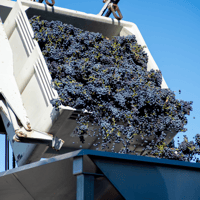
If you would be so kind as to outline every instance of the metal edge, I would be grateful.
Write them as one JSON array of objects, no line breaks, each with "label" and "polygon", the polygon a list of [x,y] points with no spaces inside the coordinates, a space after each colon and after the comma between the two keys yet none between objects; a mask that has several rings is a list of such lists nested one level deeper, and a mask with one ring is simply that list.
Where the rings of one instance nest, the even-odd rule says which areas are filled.
[{"label": "metal edge", "polygon": [[24,170],[25,170],[39,166],[44,165],[55,162],[75,157],[85,156],[84,155],[92,156],[107,157],[105,158],[117,159],[133,161],[150,163],[154,164],[165,165],[171,167],[191,168],[192,169],[200,170],[200,163],[191,163],[182,161],[163,159],[156,158],[141,156],[131,155],[125,154],[121,154],[109,152],[105,152],[92,150],[87,149],[83,149],[81,150],[77,150],[72,152],[57,156],[41,161],[36,162],[29,164],[13,169],[3,172],[0,173],[0,177],[3,176]]}]

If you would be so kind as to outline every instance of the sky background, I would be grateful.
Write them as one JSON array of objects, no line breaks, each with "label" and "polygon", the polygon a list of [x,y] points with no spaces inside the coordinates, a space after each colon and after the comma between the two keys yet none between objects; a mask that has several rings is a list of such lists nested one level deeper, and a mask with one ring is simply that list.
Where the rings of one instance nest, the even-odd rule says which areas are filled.
[{"label": "sky background", "polygon": [[[200,101],[200,27],[200,0],[167,0],[163,1],[159,0],[121,0],[118,5],[123,15],[123,20],[135,23],[138,27],[154,59],[162,73],[165,80],[168,86],[172,91],[176,91],[176,98],[188,101],[193,101],[193,110],[188,118],[188,123],[186,127],[188,131],[184,133],[179,133],[175,138],[177,145],[177,136],[182,142],[183,135],[188,135],[189,140],[193,140],[193,137],[198,133],[200,134],[199,126],[200,122],[200,109],[199,105]],[[74,1],[60,0],[55,0],[55,6],[61,7],[93,14],[98,14],[104,4],[102,0],[78,0]],[[4,170],[4,145],[0,145],[0,172]],[[4,136],[0,135],[0,139],[1,143],[4,143]],[[179,94],[178,90],[181,90],[181,94]]]}]

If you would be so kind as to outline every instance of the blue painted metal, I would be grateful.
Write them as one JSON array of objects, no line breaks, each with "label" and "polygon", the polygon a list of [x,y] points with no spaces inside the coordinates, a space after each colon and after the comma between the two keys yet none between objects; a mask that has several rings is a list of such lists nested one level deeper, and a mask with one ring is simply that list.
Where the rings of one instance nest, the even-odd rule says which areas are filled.
[{"label": "blue painted metal", "polygon": [[79,200],[94,200],[94,176],[92,175],[88,175],[82,174],[77,176],[77,186],[76,199]]},{"label": "blue painted metal", "polygon": [[84,160],[84,156],[79,156],[81,157],[75,157],[73,161],[73,175],[76,175],[77,177],[77,182],[76,199],[79,200],[93,200],[94,198],[94,182],[96,177],[102,177],[105,175],[101,174],[87,172],[87,169],[84,169],[84,164],[85,164]]},{"label": "blue painted metal", "polygon": [[73,175],[76,175],[84,173],[83,172],[83,156],[78,157],[74,158],[73,165]]},{"label": "blue painted metal", "polygon": [[198,171],[195,172],[190,169],[187,169],[175,167],[161,165],[148,163],[143,163],[131,161],[126,161],[122,162],[106,158],[98,158],[94,157],[94,159],[92,159],[95,163],[102,171],[103,173],[108,179],[122,195],[125,199],[130,200],[136,199],[161,200],[178,200],[182,199],[189,200],[196,200],[200,199],[200,194],[196,191],[200,191],[200,172]]},{"label": "blue painted metal", "polygon": [[135,155],[127,154],[123,154],[107,152],[91,150],[87,149],[83,149],[83,150],[74,151],[73,153],[75,153],[77,152],[76,156],[81,156],[85,155],[92,156],[98,156],[102,157],[118,159],[122,160],[122,163],[124,160],[131,161],[137,161],[141,162],[157,164],[169,166],[176,166],[180,168],[183,168],[196,170],[200,170],[200,163],[193,163],[181,161],[165,159],[156,158],[144,156]]},{"label": "blue painted metal", "polygon": [[109,199],[121,200],[125,199],[130,200],[179,200],[200,200],[200,164],[153,158],[140,156],[117,154],[108,152],[104,152],[89,150],[79,150],[74,152],[65,154],[10,170],[0,173],[0,194],[1,200],[12,200],[15,196],[15,200],[40,199],[50,199],[53,197],[60,200],[65,199],[71,200],[78,199],[96,199],[100,200]]},{"label": "blue painted metal", "polygon": [[74,158],[73,163],[73,175],[77,175],[77,182],[76,199],[79,200],[93,200],[94,198],[94,176],[93,174],[87,175],[89,174],[84,174],[83,167],[83,156],[78,157]]}]

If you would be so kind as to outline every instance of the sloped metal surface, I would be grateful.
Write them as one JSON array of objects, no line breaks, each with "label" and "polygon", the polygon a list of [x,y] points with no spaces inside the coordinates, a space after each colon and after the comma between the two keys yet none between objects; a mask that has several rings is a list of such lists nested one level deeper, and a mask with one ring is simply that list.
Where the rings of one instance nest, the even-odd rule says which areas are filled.
[{"label": "sloped metal surface", "polygon": [[15,3],[16,2],[5,0],[1,0],[0,3],[0,16],[3,22],[4,22],[11,10]]},{"label": "sloped metal surface", "polygon": [[193,169],[182,168],[182,166],[177,167],[168,165],[162,165],[153,163],[149,163],[137,162],[128,160],[124,161],[102,157],[91,157],[94,162],[101,170],[108,179],[117,189],[124,197],[127,200],[139,199],[144,200],[195,200],[199,200],[200,198],[199,192],[200,188],[200,174],[199,169],[196,171],[191,170]]},{"label": "sloped metal surface", "polygon": [[27,165],[23,167],[20,167],[15,170],[10,170],[8,174],[4,173],[0,179],[0,194],[1,200],[29,200],[38,199],[38,200],[42,199],[46,200],[57,199],[76,199],[76,195],[75,191],[76,187],[76,177],[72,173],[72,160],[73,160],[71,155],[65,155],[65,159],[60,158],[53,158],[46,161],[42,161]]},{"label": "sloped metal surface", "polygon": [[[21,167],[4,172],[0,173],[0,199],[3,200],[62,200],[72,200],[76,199],[76,176],[73,175],[73,158],[79,156],[84,156],[84,171],[94,173],[99,172],[99,170],[90,159],[84,152],[79,150],[75,152],[66,154],[45,160],[26,165]],[[95,177],[94,186],[94,200],[103,200],[107,199],[114,200],[122,200],[124,199],[121,195],[113,186],[106,177],[102,176],[103,177]]]},{"label": "sloped metal surface", "polygon": [[107,200],[105,199],[114,200],[125,200],[125,199],[116,189],[110,182],[107,178],[103,177],[98,177],[100,178],[95,178],[94,187],[94,199],[97,200]]},{"label": "sloped metal surface", "polygon": [[149,165],[147,166],[143,164],[126,162],[115,161],[108,159],[94,158],[94,161],[96,164],[102,171],[105,175],[127,200],[138,199],[143,199],[154,200],[158,199],[167,200],[169,199],[167,188],[164,180],[157,167]]},{"label": "sloped metal surface", "polygon": [[0,195],[2,200],[6,200],[21,199],[33,200],[29,193],[19,181],[14,174],[9,175],[4,177],[1,177],[0,184]]},{"label": "sloped metal surface", "polygon": [[0,173],[0,200],[27,200],[31,199],[40,200],[72,200],[76,199],[76,176],[73,175],[73,158],[80,157],[84,157],[83,168],[84,173],[96,174],[102,174],[102,176],[95,176],[94,187],[94,200],[103,200],[107,199],[112,200],[123,200],[121,199],[132,200],[158,200],[199,200],[200,180],[200,163],[191,163],[161,159],[138,156],[117,154],[113,153],[88,150],[79,150],[74,152],[61,155],[42,161],[37,162],[4,172]]}]

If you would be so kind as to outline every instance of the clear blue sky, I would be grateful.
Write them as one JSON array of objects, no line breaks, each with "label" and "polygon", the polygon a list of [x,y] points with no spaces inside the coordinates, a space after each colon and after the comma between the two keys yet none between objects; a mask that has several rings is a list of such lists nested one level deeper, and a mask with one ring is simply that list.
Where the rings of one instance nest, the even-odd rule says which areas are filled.
[{"label": "clear blue sky", "polygon": [[[200,99],[200,48],[200,1],[198,0],[151,0],[121,0],[119,4],[120,9],[124,17],[123,20],[129,21],[135,23],[138,27],[154,59],[162,73],[170,89],[176,92],[178,99],[193,101],[193,110],[188,118],[187,132],[178,134],[181,139],[184,134],[188,135],[189,140],[192,140],[195,134],[200,133],[199,127],[200,121],[200,105],[199,107]],[[103,6],[102,0],[78,0],[74,1],[60,0],[55,0],[55,6],[76,10],[88,13],[97,14]],[[4,170],[1,166],[1,162],[4,157],[0,157],[0,171]],[[181,95],[177,94],[179,90],[181,90]],[[1,147],[0,152],[1,152],[3,147]]]}]

